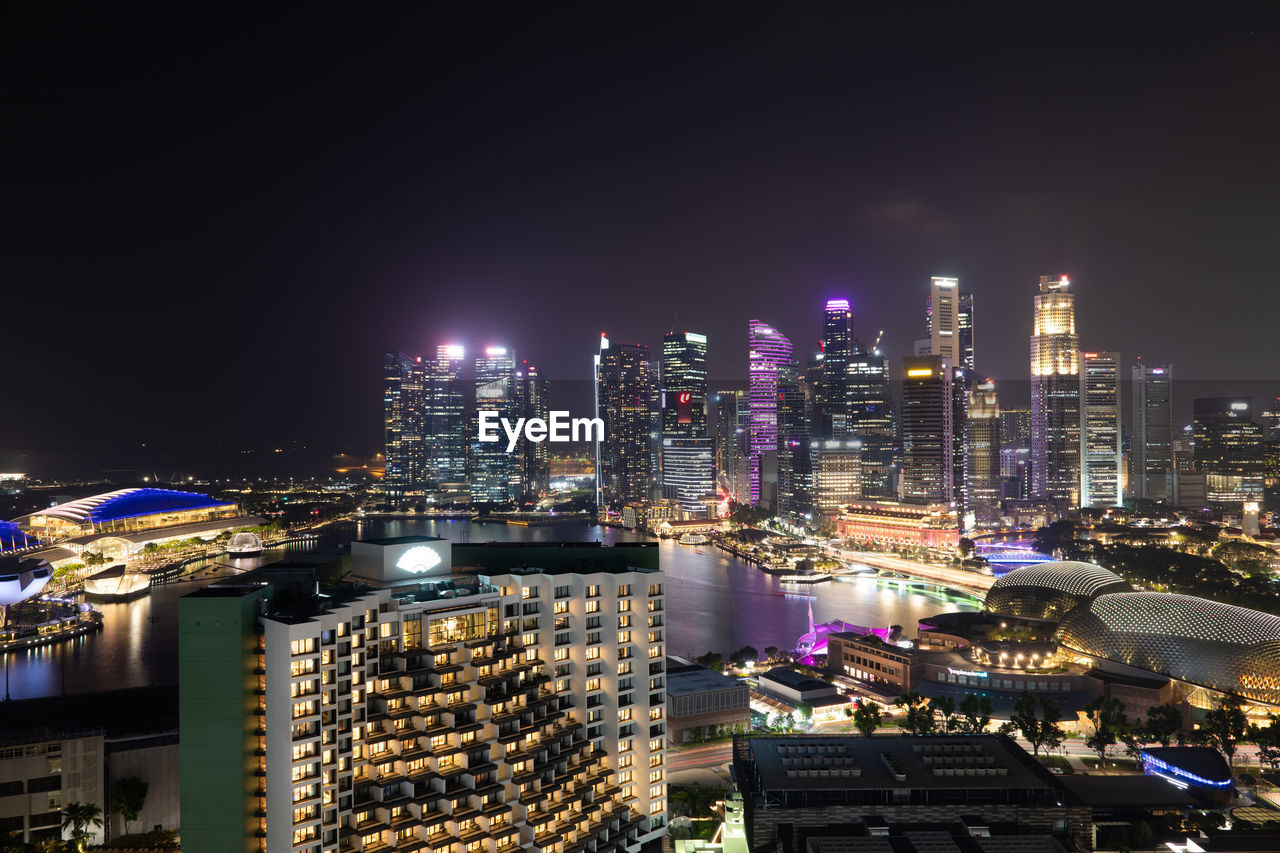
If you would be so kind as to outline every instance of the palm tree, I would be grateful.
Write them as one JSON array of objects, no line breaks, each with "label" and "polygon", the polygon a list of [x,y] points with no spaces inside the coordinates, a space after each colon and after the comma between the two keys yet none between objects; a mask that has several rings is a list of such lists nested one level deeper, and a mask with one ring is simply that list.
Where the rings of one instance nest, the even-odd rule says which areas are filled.
[{"label": "palm tree", "polygon": [[79,851],[85,850],[85,841],[89,836],[91,827],[101,828],[103,824],[101,807],[97,805],[88,803],[71,802],[65,806],[62,812],[63,817],[62,830],[71,829],[71,839],[74,843],[74,850]]}]

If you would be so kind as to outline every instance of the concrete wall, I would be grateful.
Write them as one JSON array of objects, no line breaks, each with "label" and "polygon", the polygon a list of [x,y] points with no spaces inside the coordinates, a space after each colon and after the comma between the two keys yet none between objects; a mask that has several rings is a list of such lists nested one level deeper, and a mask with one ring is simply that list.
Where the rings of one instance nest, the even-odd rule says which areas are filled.
[{"label": "concrete wall", "polygon": [[[136,777],[148,783],[149,787],[143,809],[138,818],[129,825],[128,831],[135,833],[153,830],[158,826],[163,829],[178,829],[180,825],[179,747],[176,742],[135,748],[127,741],[117,741],[110,744],[107,760],[107,794],[109,798],[111,785],[120,779]],[[127,831],[120,815],[110,815],[111,837],[118,837]],[[150,744],[155,741],[140,741]]]}]

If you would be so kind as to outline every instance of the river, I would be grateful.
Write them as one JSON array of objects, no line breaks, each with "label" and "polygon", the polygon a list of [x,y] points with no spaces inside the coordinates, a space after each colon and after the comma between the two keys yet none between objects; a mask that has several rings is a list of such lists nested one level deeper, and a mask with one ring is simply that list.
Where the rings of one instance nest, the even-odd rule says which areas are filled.
[{"label": "river", "polygon": [[[270,549],[260,558],[233,560],[218,558],[196,564],[182,580],[154,588],[148,596],[126,603],[97,605],[104,613],[103,630],[65,643],[13,653],[6,661],[7,690],[16,699],[177,682],[177,602],[180,597],[219,578],[236,574],[270,561],[321,556],[351,538],[415,535],[439,536],[460,542],[515,541],[632,541],[645,538],[629,531],[583,524],[529,527],[413,519],[375,519],[335,527],[319,539]],[[782,586],[777,579],[708,546],[695,548],[664,539],[659,560],[666,575],[668,653],[694,657],[712,649],[726,655],[742,646],[792,648],[808,627],[810,602],[816,623],[838,619],[868,628],[899,624],[913,637],[917,621],[940,612],[972,608],[968,598],[903,582],[870,577],[826,582],[803,589],[815,598],[786,594],[799,588]]]}]

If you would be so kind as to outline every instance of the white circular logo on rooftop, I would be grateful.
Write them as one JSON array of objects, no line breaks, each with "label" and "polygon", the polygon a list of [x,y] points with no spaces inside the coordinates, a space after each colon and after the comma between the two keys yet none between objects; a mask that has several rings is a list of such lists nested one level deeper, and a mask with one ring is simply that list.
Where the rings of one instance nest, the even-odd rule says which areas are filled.
[{"label": "white circular logo on rooftop", "polygon": [[437,552],[430,548],[423,546],[415,546],[404,553],[396,563],[396,568],[412,573],[424,573],[440,564],[441,558]]}]

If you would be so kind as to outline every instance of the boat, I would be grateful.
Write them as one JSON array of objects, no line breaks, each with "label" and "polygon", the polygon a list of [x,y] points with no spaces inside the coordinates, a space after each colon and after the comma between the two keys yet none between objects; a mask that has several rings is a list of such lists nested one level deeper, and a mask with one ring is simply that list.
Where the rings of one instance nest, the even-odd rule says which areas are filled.
[{"label": "boat", "polygon": [[247,558],[261,555],[264,550],[264,546],[260,538],[255,534],[247,532],[241,532],[233,535],[227,544],[226,553],[232,558]]},{"label": "boat", "polygon": [[831,576],[824,574],[790,574],[779,576],[779,582],[786,584],[814,584],[829,581]]},{"label": "boat", "polygon": [[709,541],[708,537],[700,533],[686,533],[679,538],[678,543],[684,545],[700,545],[705,544]]}]

